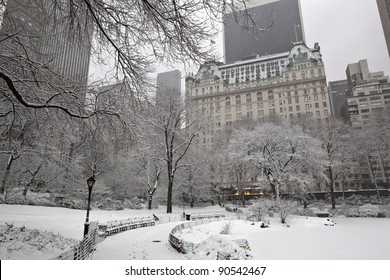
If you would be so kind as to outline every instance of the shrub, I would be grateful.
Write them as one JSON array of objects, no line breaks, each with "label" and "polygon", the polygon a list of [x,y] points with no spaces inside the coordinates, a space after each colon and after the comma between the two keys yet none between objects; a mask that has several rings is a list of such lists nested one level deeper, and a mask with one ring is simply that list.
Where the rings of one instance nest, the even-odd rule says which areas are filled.
[{"label": "shrub", "polygon": [[275,213],[275,201],[274,201],[270,199],[260,199],[255,202],[251,205],[249,209],[252,214],[251,218],[252,218],[253,221],[264,221],[267,216],[268,216],[272,217]]},{"label": "shrub", "polygon": [[221,231],[220,230],[220,234],[227,235],[231,234],[231,225],[228,221],[223,227]]},{"label": "shrub", "polygon": [[282,224],[286,223],[287,218],[289,214],[290,214],[297,209],[297,206],[296,202],[293,201],[280,199],[276,203],[276,209],[278,210]]}]

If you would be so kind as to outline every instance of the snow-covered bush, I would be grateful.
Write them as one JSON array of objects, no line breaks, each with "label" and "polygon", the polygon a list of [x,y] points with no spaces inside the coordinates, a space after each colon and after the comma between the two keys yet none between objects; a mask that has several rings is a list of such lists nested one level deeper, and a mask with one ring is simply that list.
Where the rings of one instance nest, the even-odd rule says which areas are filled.
[{"label": "snow-covered bush", "polygon": [[286,223],[287,218],[292,212],[296,211],[297,207],[297,206],[296,202],[288,200],[281,199],[277,201],[276,204],[277,209],[280,216],[281,222],[282,224]]},{"label": "snow-covered bush", "polygon": [[70,249],[77,244],[76,240],[63,237],[61,235],[46,231],[42,231],[35,229],[30,229],[23,227],[17,227],[12,224],[6,224],[4,225],[0,225],[0,246],[8,249],[0,251],[5,254],[0,257],[3,259],[18,259],[22,258],[29,259],[41,259],[49,257],[54,257],[65,251]]},{"label": "snow-covered bush", "polygon": [[231,234],[231,226],[230,222],[227,222],[223,227],[220,233],[220,234],[227,235]]},{"label": "snow-covered bush", "polygon": [[377,217],[381,218],[382,217],[386,217],[386,214],[384,210],[379,207],[374,205],[368,204],[360,207],[353,207],[345,208],[343,214],[347,217]]},{"label": "snow-covered bush", "polygon": [[255,221],[264,221],[267,216],[272,217],[275,213],[276,208],[275,201],[270,199],[260,199],[255,202],[251,205],[249,209],[252,214],[251,218]]}]

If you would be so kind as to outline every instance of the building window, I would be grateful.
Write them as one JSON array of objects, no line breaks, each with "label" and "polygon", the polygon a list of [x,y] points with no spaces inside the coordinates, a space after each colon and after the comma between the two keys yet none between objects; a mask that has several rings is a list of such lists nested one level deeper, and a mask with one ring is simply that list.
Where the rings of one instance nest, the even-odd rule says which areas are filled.
[{"label": "building window", "polygon": [[300,105],[296,105],[296,111],[300,111]]},{"label": "building window", "polygon": [[308,96],[304,96],[304,100],[305,102],[309,102],[309,97]]},{"label": "building window", "polygon": [[262,102],[263,100],[262,94],[263,93],[259,92],[257,94],[257,100],[258,102]]},{"label": "building window", "polygon": [[230,106],[231,104],[230,97],[226,97],[225,100],[225,104],[226,106]]},{"label": "building window", "polygon": [[252,102],[252,98],[251,94],[247,94],[246,97],[246,103],[251,103]]},{"label": "building window", "polygon": [[315,108],[318,109],[319,107],[319,103],[315,103]]},{"label": "building window", "polygon": [[328,116],[328,110],[324,110],[324,116]]},{"label": "building window", "polygon": [[240,105],[241,103],[241,97],[242,96],[238,95],[235,97],[236,103],[236,105]]},{"label": "building window", "polygon": [[309,110],[309,104],[305,104],[305,109],[308,110]]},{"label": "building window", "polygon": [[323,107],[327,107],[327,102],[323,102]]},{"label": "building window", "polygon": [[296,97],[295,99],[295,103],[299,103],[299,97]]}]

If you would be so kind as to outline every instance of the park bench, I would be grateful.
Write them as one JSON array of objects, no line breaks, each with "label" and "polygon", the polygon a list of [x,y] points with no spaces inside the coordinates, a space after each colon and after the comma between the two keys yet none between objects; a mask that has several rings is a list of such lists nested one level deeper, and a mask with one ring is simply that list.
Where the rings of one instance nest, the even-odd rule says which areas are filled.
[{"label": "park bench", "polygon": [[128,230],[133,229],[150,226],[154,226],[155,225],[155,221],[154,219],[150,217],[145,217],[147,218],[138,218],[122,220],[111,221],[104,224],[99,224],[98,229],[99,235],[103,235],[107,236],[113,234]]},{"label": "park bench", "polygon": [[[186,216],[188,217],[192,220],[208,219],[220,218],[225,217],[225,215],[221,213],[206,213],[202,214],[191,214]],[[187,219],[188,221],[188,218]]]}]

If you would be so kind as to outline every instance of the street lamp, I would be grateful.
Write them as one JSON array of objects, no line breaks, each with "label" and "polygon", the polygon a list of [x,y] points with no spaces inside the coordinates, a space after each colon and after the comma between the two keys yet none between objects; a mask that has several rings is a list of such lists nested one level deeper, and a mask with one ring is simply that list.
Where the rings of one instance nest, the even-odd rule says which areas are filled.
[{"label": "street lamp", "polygon": [[87,209],[86,220],[84,226],[84,236],[86,236],[89,230],[89,214],[91,198],[92,189],[96,180],[95,180],[94,176],[91,176],[91,177],[87,179],[88,192],[88,202]]},{"label": "street lamp", "polygon": [[183,216],[184,221],[186,219],[185,208],[185,195],[184,190],[182,194],[183,204],[183,215],[182,213]]}]

